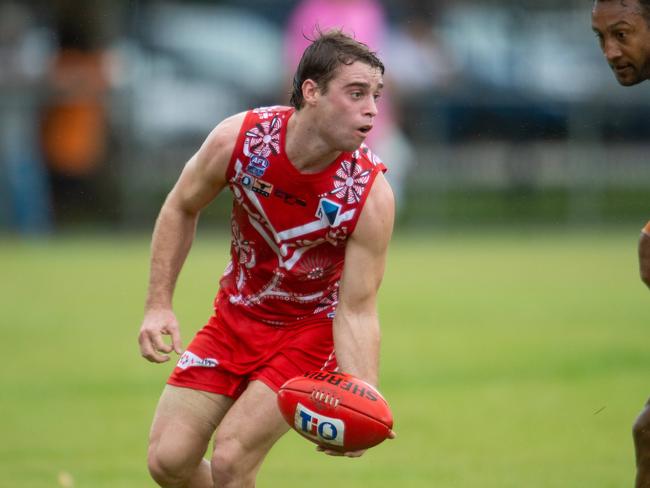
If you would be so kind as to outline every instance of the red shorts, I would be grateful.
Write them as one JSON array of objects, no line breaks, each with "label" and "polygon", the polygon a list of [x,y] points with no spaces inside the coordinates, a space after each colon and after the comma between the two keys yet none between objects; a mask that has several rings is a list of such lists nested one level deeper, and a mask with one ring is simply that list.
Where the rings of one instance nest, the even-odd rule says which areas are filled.
[{"label": "red shorts", "polygon": [[184,352],[170,376],[167,384],[215,393],[237,398],[252,380],[260,380],[276,392],[284,382],[291,378],[312,370],[337,368],[333,348],[332,321],[322,321],[293,328],[270,327],[243,316],[229,324],[217,312],[197,334]]}]

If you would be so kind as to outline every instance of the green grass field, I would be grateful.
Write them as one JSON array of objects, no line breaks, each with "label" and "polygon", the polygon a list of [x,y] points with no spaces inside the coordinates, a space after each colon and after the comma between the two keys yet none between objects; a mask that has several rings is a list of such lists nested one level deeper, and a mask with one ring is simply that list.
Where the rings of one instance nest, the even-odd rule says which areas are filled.
[{"label": "green grass field", "polygon": [[[616,488],[632,486],[634,467],[630,425],[650,393],[650,293],[639,281],[636,266],[637,227],[585,232],[529,231],[523,234],[457,230],[449,235],[396,236],[381,296],[383,343],[381,389],[393,408],[398,439],[381,445],[356,460],[332,458],[316,453],[312,445],[290,431],[272,451],[260,473],[258,487],[300,487],[583,488]],[[65,238],[40,242],[0,241],[0,307],[5,356],[0,392],[0,487],[56,488],[61,471],[72,475],[75,487],[152,487],[145,466],[146,441],[153,408],[172,365],[152,365],[140,358],[136,342],[147,278],[148,244],[146,238]],[[180,279],[175,306],[182,325],[185,344],[210,313],[212,297],[226,260],[225,241],[201,234]]]}]

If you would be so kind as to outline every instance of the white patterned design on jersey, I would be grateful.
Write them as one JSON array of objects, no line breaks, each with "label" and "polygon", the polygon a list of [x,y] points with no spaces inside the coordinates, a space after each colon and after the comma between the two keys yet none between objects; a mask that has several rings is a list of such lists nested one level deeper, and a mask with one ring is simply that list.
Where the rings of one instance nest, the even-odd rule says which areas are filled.
[{"label": "white patterned design on jersey", "polygon": [[252,112],[258,115],[263,120],[270,118],[276,115],[278,109],[282,109],[284,107],[277,105],[273,105],[275,106],[270,106],[255,108]]},{"label": "white patterned design on jersey", "polygon": [[338,303],[338,295],[339,283],[337,282],[329,291],[323,300],[319,303],[314,311],[314,314],[317,314],[328,309],[335,310]]},{"label": "white patterned design on jersey", "polygon": [[254,242],[245,239],[239,228],[234,218],[231,222],[232,238],[232,244],[236,253],[239,265],[239,274],[237,278],[236,285],[238,290],[242,289],[246,281],[246,273],[255,266],[256,262]]},{"label": "white patterned design on jersey", "polygon": [[[305,224],[278,232],[272,225],[263,208],[257,194],[248,188],[237,186],[243,170],[242,162],[237,158],[235,165],[235,174],[231,184],[234,196],[236,200],[248,214],[250,224],[252,225],[277,256],[279,267],[290,271],[306,251],[325,242],[334,242],[345,239],[347,228],[341,227],[334,229],[330,229],[326,238],[320,238],[313,241],[306,240],[302,242],[296,239],[307,234],[329,227],[321,218]],[[343,223],[352,219],[357,209],[350,209],[342,214],[338,223]]]},{"label": "white patterned design on jersey", "polygon": [[[249,222],[278,257],[278,265],[271,279],[257,291],[244,295],[241,291],[245,282],[241,264],[254,266],[255,253],[250,240],[244,240],[237,225],[233,225],[233,233],[240,264],[240,272],[237,278],[237,288],[240,292],[237,296],[230,296],[231,303],[251,306],[270,299],[277,299],[300,303],[322,303],[323,297],[331,293],[331,290],[302,294],[286,291],[281,286],[285,273],[290,271],[301,259],[306,252],[326,242],[337,245],[345,241],[347,230],[346,226],[330,229],[325,237],[320,237],[313,240],[299,238],[302,236],[327,227],[321,218],[306,224],[279,232],[274,229],[267,216],[256,193],[237,184],[243,171],[243,165],[239,159],[235,162],[235,174],[231,182],[231,186],[235,200],[247,214]],[[303,264],[310,268],[311,279],[316,279],[319,273],[325,272],[330,265],[324,261],[319,264],[310,259]],[[344,212],[342,222],[353,218],[355,209]]]},{"label": "white patterned design on jersey", "polygon": [[294,302],[303,303],[311,303],[320,301],[324,294],[322,291],[306,294],[301,294],[284,290],[281,286],[282,281],[284,277],[284,273],[279,268],[274,271],[273,277],[259,290],[255,293],[250,294],[245,297],[240,296],[236,297],[231,297],[231,303],[240,303],[249,306],[255,305],[269,299],[277,299]]},{"label": "white patterned design on jersey", "polygon": [[348,161],[343,161],[340,167],[333,178],[334,180],[334,188],[330,193],[349,204],[359,203],[371,174],[371,169],[363,170],[354,158],[352,162]]},{"label": "white patterned design on jersey", "polygon": [[255,251],[253,246],[254,242],[245,239],[234,219],[231,223],[233,244],[237,253],[239,264],[244,266],[249,269],[254,267],[256,263]]},{"label": "white patterned design on jersey", "polygon": [[316,249],[309,253],[300,261],[296,267],[296,274],[301,281],[320,280],[320,279],[333,273],[335,266],[331,259],[317,249]]},{"label": "white patterned design on jersey", "polygon": [[354,152],[352,157],[355,159],[359,158],[361,154],[365,155],[368,160],[375,166],[384,164],[382,159],[377,155],[371,151],[369,147],[364,143],[362,143],[359,149]]},{"label": "white patterned design on jersey", "polygon": [[246,132],[243,150],[246,156],[256,155],[266,158],[272,154],[276,155],[280,154],[280,130],[282,126],[282,121],[277,115],[270,121],[266,121],[258,123]]}]

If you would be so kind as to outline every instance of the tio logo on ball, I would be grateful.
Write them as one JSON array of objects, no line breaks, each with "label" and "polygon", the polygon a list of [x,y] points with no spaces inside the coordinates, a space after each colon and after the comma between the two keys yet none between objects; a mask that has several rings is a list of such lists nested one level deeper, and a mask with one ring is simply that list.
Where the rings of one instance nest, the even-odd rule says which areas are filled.
[{"label": "tio logo on ball", "polygon": [[296,407],[294,422],[296,429],[304,435],[318,442],[336,446],[342,447],[344,443],[345,424],[342,420],[325,416],[317,413],[310,410],[299,402]]}]

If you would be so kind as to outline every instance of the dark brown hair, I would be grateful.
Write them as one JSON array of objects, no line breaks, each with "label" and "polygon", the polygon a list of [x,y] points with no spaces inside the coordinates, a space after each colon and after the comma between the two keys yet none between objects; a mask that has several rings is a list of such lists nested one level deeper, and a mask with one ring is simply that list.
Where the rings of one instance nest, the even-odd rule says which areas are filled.
[{"label": "dark brown hair", "polygon": [[305,80],[310,79],[317,83],[323,93],[327,91],[328,84],[335,75],[340,65],[350,65],[357,61],[362,62],[374,68],[378,68],[383,76],[384,70],[384,65],[374,52],[369,49],[367,45],[358,41],[339,30],[333,30],[323,33],[318,31],[318,37],[312,41],[303,54],[293,79],[290,102],[292,106],[298,109],[302,108],[304,101],[302,90],[302,86]]}]

